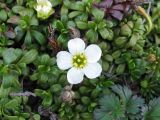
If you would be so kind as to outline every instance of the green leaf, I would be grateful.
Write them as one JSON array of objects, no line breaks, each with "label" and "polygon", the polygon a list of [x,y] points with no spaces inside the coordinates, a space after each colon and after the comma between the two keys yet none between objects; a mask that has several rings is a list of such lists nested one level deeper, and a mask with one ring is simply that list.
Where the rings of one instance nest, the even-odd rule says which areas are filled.
[{"label": "green leaf", "polygon": [[75,3],[72,2],[69,6],[69,8],[75,10],[80,11],[84,11],[84,3],[81,1],[79,1]]},{"label": "green leaf", "polygon": [[30,21],[30,25],[37,26],[39,25],[38,19],[34,16],[33,16]]},{"label": "green leaf", "polygon": [[91,29],[95,29],[97,26],[95,22],[93,21],[88,21],[88,28]]},{"label": "green leaf", "polygon": [[28,30],[26,34],[24,42],[26,45],[30,45],[32,42],[32,37],[30,31]]},{"label": "green leaf", "polygon": [[0,12],[0,20],[5,21],[7,20],[7,12],[6,11],[2,9]]},{"label": "green leaf", "polygon": [[40,61],[42,65],[47,65],[45,64],[49,63],[50,58],[48,54],[45,54],[41,56]]},{"label": "green leaf", "polygon": [[57,6],[58,5],[63,1],[61,0],[50,0],[51,4],[52,2],[53,7]]},{"label": "green leaf", "polygon": [[23,16],[27,16],[31,18],[29,19],[31,19],[34,13],[34,11],[35,10],[26,8],[20,11],[19,12],[20,15]]},{"label": "green leaf", "polygon": [[119,95],[121,97],[122,101],[126,103],[128,100],[129,102],[129,98],[130,99],[132,95],[132,91],[127,87],[123,87],[119,85],[116,85],[111,87],[113,91]]},{"label": "green leaf", "polygon": [[132,92],[129,88],[125,86],[123,87],[119,85],[116,85],[111,87],[114,93],[109,93],[109,95],[104,95],[104,96],[100,98],[99,102],[100,108],[97,108],[94,113],[95,119],[96,120],[129,120],[131,119],[136,120],[140,118],[141,114],[141,108],[142,108],[144,104],[144,100],[140,97],[138,97],[135,95],[133,96]]},{"label": "green leaf", "polygon": [[50,89],[52,91],[50,92],[56,93],[61,91],[62,90],[62,86],[59,84],[56,84],[52,85]]},{"label": "green leaf", "polygon": [[22,6],[14,6],[12,9],[12,10],[14,13],[18,13],[23,10],[26,9]]},{"label": "green leaf", "polygon": [[87,29],[88,25],[86,22],[78,21],[77,20],[76,24],[78,28],[83,30],[86,29]]},{"label": "green leaf", "polygon": [[74,12],[70,12],[68,16],[69,18],[73,18],[81,14],[83,12],[77,11],[72,11]]},{"label": "green leaf", "polygon": [[104,28],[99,30],[100,34],[101,35],[103,39],[108,39],[109,37],[109,32],[107,28]]},{"label": "green leaf", "polygon": [[39,89],[35,89],[35,93],[36,95],[41,97],[43,99],[42,104],[47,107],[51,105],[52,103],[52,94],[50,92],[43,90]]},{"label": "green leaf", "polygon": [[[65,15],[68,15],[68,11],[69,11],[67,7],[63,5],[61,8],[60,16],[61,14],[61,16]],[[67,17],[68,17],[69,16],[67,16]]]},{"label": "green leaf", "polygon": [[46,41],[45,42],[45,38],[43,34],[38,31],[34,30],[31,31],[31,32],[33,36],[37,41],[40,45],[44,45]]},{"label": "green leaf", "polygon": [[156,98],[150,101],[148,105],[147,107],[147,105],[143,107],[143,110],[142,108],[143,111],[142,110],[143,119],[144,120],[159,120],[160,116],[160,97],[158,98]]},{"label": "green leaf", "polygon": [[57,39],[60,44],[64,47],[67,47],[67,44],[68,36],[64,34],[60,34]]},{"label": "green leaf", "polygon": [[98,39],[98,33],[92,29],[91,29],[87,31],[86,34],[87,39],[89,39],[91,43],[95,43]]},{"label": "green leaf", "polygon": [[34,114],[33,117],[35,120],[40,120],[40,115],[38,114]]},{"label": "green leaf", "polygon": [[130,39],[129,44],[128,42],[128,47],[134,47],[136,45],[137,41],[139,38],[139,34],[133,34],[131,38]]},{"label": "green leaf", "polygon": [[18,63],[24,63],[28,64],[32,62],[36,59],[38,54],[37,50],[33,49],[25,53],[23,57],[20,59]]},{"label": "green leaf", "polygon": [[18,80],[18,76],[17,75],[9,74],[4,74],[3,77],[2,86],[5,88],[14,87],[18,87],[20,85]]},{"label": "green leaf", "polygon": [[129,114],[133,114],[133,115],[138,113],[139,111],[140,113],[140,107],[142,107],[144,103],[144,101],[141,97],[137,97],[135,94],[133,97],[133,94],[131,90],[127,87],[125,86],[123,87],[119,85],[116,85],[112,87],[112,90],[119,95],[122,101],[122,104],[124,104],[126,108],[126,112]]},{"label": "green leaf", "polygon": [[97,8],[93,9],[92,8],[92,13],[96,20],[99,21],[103,19],[104,17],[104,11],[103,11],[99,9],[95,9]]},{"label": "green leaf", "polygon": [[17,4],[19,5],[23,5],[24,0],[16,0]]},{"label": "green leaf", "polygon": [[106,27],[106,23],[103,21],[101,21],[98,25],[98,29],[102,29]]},{"label": "green leaf", "polygon": [[65,28],[62,22],[58,20],[57,22],[56,20],[56,27],[60,32],[62,29],[66,29]]},{"label": "green leaf", "polygon": [[43,105],[47,107],[51,105],[52,103],[52,94],[49,92],[48,91],[45,97],[42,102]]},{"label": "green leaf", "polygon": [[88,14],[84,12],[82,13],[75,18],[75,21],[83,21],[87,22],[88,20]]},{"label": "green leaf", "polygon": [[2,54],[3,58],[5,63],[9,64],[19,59],[19,58],[22,54],[22,51],[19,49],[7,48],[9,49],[4,50]]},{"label": "green leaf", "polygon": [[19,106],[19,102],[15,99],[12,100],[10,100],[6,105],[5,103],[5,108],[10,109],[15,109]]},{"label": "green leaf", "polygon": [[19,117],[17,116],[10,116],[6,115],[5,114],[4,119],[11,120],[19,120]]},{"label": "green leaf", "polygon": [[112,120],[116,119],[114,120],[122,119],[124,116],[124,111],[122,105],[121,107],[121,103],[119,99],[119,98],[114,95],[108,95],[103,97],[102,97],[99,102],[100,106],[100,109],[96,109],[94,113],[95,119],[96,120]]}]

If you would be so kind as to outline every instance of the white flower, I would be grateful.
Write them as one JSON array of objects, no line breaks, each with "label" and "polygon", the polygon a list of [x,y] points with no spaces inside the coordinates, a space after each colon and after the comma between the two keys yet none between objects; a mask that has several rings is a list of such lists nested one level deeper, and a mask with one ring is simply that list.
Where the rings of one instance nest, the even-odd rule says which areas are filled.
[{"label": "white flower", "polygon": [[79,38],[74,38],[76,39],[72,39],[68,42],[68,46],[69,52],[65,51],[60,51],[57,55],[57,64],[60,69],[63,70],[69,69],[68,73],[67,74],[67,78],[69,83],[72,84],[77,84],[82,82],[83,80],[84,75],[86,75],[87,78],[93,79],[100,76],[102,71],[102,67],[101,66],[98,62],[100,60],[102,52],[99,46],[94,44],[90,45],[85,49],[85,44],[83,40]]},{"label": "white flower", "polygon": [[37,4],[35,8],[35,9],[37,12],[38,19],[39,18],[44,19],[48,18],[52,13],[53,15],[54,10],[52,8],[52,3],[51,5],[50,1],[46,0],[37,0]]}]

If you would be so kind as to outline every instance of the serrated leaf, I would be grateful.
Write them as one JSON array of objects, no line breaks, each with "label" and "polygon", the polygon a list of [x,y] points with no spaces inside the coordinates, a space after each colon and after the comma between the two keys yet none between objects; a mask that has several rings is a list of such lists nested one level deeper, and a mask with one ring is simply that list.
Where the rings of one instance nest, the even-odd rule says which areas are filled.
[{"label": "serrated leaf", "polygon": [[160,98],[156,98],[152,100],[151,100],[148,105],[148,106],[143,107],[142,112],[143,116],[143,120],[159,120],[160,116]]},{"label": "serrated leaf", "polygon": [[111,87],[114,92],[118,94],[125,103],[130,99],[132,95],[132,91],[127,87],[123,87],[119,85],[116,85]]},{"label": "serrated leaf", "polygon": [[120,119],[124,117],[124,111],[122,105],[121,107],[121,103],[118,97],[117,97],[113,94],[109,95],[107,95],[101,98],[99,102],[100,106],[100,109],[96,109],[94,113],[95,119],[96,120],[109,120]]}]

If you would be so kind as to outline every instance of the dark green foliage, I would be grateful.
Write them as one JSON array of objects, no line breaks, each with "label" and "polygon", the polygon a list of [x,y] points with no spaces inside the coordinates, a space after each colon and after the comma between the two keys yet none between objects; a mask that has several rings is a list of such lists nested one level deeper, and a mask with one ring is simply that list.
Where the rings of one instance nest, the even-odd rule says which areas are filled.
[{"label": "dark green foliage", "polygon": [[[101,98],[100,98],[99,102],[100,108],[95,110],[94,113],[95,119],[98,120],[115,120],[113,119],[119,120],[123,120],[134,119],[132,120],[140,119],[141,115],[140,114],[141,109],[144,104],[144,100],[140,97],[136,96],[138,95],[133,95],[132,91],[127,87],[124,87],[117,85],[112,87],[111,88],[114,93],[108,94],[110,95],[105,95]],[[116,95],[114,94],[115,92],[116,94]]]},{"label": "dark green foliage", "polygon": [[152,100],[151,100],[148,105],[144,106],[142,109],[143,116],[143,120],[159,120],[160,116],[160,98],[156,98]]}]

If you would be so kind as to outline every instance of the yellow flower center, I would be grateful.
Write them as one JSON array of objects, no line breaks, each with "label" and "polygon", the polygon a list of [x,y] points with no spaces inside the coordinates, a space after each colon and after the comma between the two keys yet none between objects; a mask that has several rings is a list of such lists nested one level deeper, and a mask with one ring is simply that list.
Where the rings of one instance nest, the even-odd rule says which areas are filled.
[{"label": "yellow flower center", "polygon": [[87,63],[87,61],[86,57],[82,52],[81,54],[77,54],[73,56],[72,60],[73,64],[73,67],[81,69],[85,67]]}]

